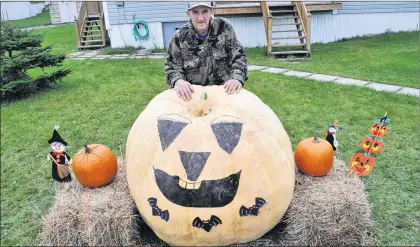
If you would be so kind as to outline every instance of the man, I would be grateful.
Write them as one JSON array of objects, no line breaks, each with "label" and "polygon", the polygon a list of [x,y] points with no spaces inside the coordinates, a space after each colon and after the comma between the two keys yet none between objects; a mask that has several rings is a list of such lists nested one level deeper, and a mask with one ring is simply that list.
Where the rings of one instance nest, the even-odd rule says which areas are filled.
[{"label": "man", "polygon": [[187,13],[190,19],[184,26],[176,31],[171,40],[169,46],[167,59],[164,69],[169,86],[173,87],[177,94],[184,100],[191,100],[193,91],[191,84],[200,85],[224,85],[225,91],[229,94],[238,93],[247,79],[247,60],[245,51],[237,38],[234,30],[231,24],[225,18],[213,18],[214,2],[191,2],[187,4],[188,8]]}]

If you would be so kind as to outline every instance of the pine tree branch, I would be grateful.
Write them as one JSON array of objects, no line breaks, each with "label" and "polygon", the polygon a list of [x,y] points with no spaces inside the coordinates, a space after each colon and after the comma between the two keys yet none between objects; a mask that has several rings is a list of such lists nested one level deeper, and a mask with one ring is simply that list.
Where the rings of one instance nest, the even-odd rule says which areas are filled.
[{"label": "pine tree branch", "polygon": [[23,51],[19,54],[12,58],[6,57],[2,57],[2,66],[1,71],[9,77],[15,79],[22,79],[22,75],[26,73],[26,71],[30,69],[39,67],[43,69],[46,67],[60,66],[65,59],[66,56],[62,54],[50,54],[51,47],[46,47],[44,48],[34,48]]},{"label": "pine tree branch", "polygon": [[0,71],[1,95],[2,101],[27,96],[41,90],[49,88],[59,80],[71,73],[71,69],[59,69],[53,72],[44,74],[34,79],[29,76],[27,72],[29,69],[40,68],[43,70],[47,67],[61,66],[66,57],[64,54],[51,54],[52,47],[42,47],[41,44],[43,39],[43,35],[35,34],[31,32],[17,29],[10,25],[2,23],[1,27],[0,46]]},{"label": "pine tree branch", "polygon": [[10,99],[17,98],[30,95],[34,93],[43,89],[50,88],[58,81],[73,71],[69,69],[60,69],[49,74],[45,74],[40,76],[35,79],[29,77],[25,79],[12,81],[6,84],[1,87],[1,93],[2,101]]},{"label": "pine tree branch", "polygon": [[2,21],[1,26],[0,44],[1,43],[0,49],[0,53],[8,52],[10,57],[12,51],[21,51],[31,47],[40,47],[43,39],[43,35],[39,34],[35,34],[31,31],[18,29],[12,25],[8,23],[3,23]]}]

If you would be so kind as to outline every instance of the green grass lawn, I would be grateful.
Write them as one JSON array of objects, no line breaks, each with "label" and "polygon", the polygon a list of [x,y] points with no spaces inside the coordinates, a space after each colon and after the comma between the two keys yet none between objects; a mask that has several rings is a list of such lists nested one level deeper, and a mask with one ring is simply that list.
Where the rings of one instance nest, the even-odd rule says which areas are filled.
[{"label": "green grass lawn", "polygon": [[14,20],[6,21],[16,26],[18,28],[30,27],[37,26],[47,25],[51,24],[50,12],[44,12],[32,17],[18,20]]},{"label": "green grass lawn", "polygon": [[312,56],[308,62],[297,63],[293,63],[289,61],[279,61],[272,57],[265,57],[266,48],[257,48],[247,49],[248,60],[248,64],[263,65],[285,68],[302,71],[335,75],[376,82],[405,86],[419,88],[419,63],[420,59],[419,50],[419,39],[420,33],[418,32],[409,32],[391,33],[325,44],[312,44]]},{"label": "green grass lawn", "polygon": [[[124,152],[127,135],[134,121],[154,96],[166,89],[163,67],[164,60],[146,59],[125,59],[121,60],[69,60],[64,63],[66,67],[73,69],[73,73],[68,76],[51,91],[40,93],[28,99],[1,106],[1,245],[38,245],[42,219],[53,203],[56,183],[51,177],[51,162],[45,159],[50,150],[47,141],[51,137],[53,124],[59,124],[62,137],[69,143],[68,154],[73,155],[86,143],[101,143],[107,145],[117,154]],[[299,78],[259,72],[250,72],[246,88],[256,94],[278,115],[291,139],[293,149],[300,140],[311,136],[317,128],[322,134],[334,120],[338,119],[343,130],[337,134],[341,149],[336,154],[347,163],[350,157],[368,131],[371,123],[387,111],[391,122],[389,132],[384,138],[384,148],[377,159],[373,173],[364,179],[372,209],[377,245],[415,245],[420,243],[419,222],[420,196],[418,192],[420,139],[418,131],[419,119],[418,98],[410,96],[375,91],[364,88],[316,82]],[[69,27],[48,29],[51,34],[58,32],[67,37],[55,38],[48,36],[47,43],[54,44],[60,52],[71,52],[75,46],[75,38]],[[61,40],[70,44],[62,44]]]},{"label": "green grass lawn", "polygon": [[77,51],[77,41],[75,29],[74,24],[61,25],[61,26],[32,30],[32,32],[40,34],[44,34],[45,38],[43,44],[45,46],[49,45],[54,47],[53,52],[55,53],[68,54]]}]

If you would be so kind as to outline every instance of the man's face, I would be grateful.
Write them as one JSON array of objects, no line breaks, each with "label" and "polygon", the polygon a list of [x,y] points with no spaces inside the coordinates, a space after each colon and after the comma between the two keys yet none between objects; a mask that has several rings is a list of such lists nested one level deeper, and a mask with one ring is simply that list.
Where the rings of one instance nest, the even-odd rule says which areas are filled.
[{"label": "man's face", "polygon": [[194,28],[200,34],[207,34],[207,33],[209,29],[209,25],[212,14],[213,14],[212,9],[205,7],[198,6],[188,11],[187,10],[187,14],[190,18]]}]

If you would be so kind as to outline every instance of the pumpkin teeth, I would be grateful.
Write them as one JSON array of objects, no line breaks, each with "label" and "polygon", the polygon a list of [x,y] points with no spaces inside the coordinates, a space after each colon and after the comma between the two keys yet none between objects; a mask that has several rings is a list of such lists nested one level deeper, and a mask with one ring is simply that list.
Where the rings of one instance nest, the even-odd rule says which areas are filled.
[{"label": "pumpkin teeth", "polygon": [[182,188],[186,188],[186,182],[180,179],[179,180],[179,186]]},{"label": "pumpkin teeth", "polygon": [[201,185],[201,182],[191,183],[185,181],[181,179],[180,178],[178,183],[181,188],[190,189],[199,189]]}]

